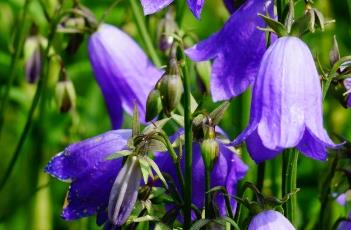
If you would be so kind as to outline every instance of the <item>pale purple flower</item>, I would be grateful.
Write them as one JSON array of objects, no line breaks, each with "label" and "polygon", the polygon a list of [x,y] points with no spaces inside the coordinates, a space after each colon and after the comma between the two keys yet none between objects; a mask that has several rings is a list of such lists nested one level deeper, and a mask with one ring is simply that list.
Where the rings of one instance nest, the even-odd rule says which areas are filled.
[{"label": "pale purple flower", "polygon": [[274,5],[272,0],[247,0],[230,18],[219,32],[215,33],[205,40],[186,50],[186,54],[194,61],[202,61],[214,59],[211,77],[211,93],[214,101],[225,100],[229,99],[240,94],[248,88],[254,81],[258,71],[258,67],[262,57],[266,49],[266,38],[265,33],[256,27],[265,27],[264,21],[257,14],[266,14],[267,11],[272,16]]},{"label": "pale purple flower", "polygon": [[295,230],[294,226],[290,223],[288,219],[287,219],[279,212],[272,210],[266,210],[253,217],[249,225],[248,230],[280,230],[278,229],[285,230]]},{"label": "pale purple flower", "polygon": [[102,91],[112,123],[113,128],[116,129],[121,126],[123,119],[123,110],[132,115],[134,104],[137,105],[140,115],[141,122],[144,122],[147,96],[154,87],[156,82],[161,76],[163,72],[157,69],[150,61],[144,52],[134,40],[124,32],[113,26],[104,24],[89,38],[89,58],[95,74],[96,79]]},{"label": "pale purple flower", "polygon": [[[142,4],[144,10],[144,14],[147,15],[152,14],[164,8],[173,2],[175,0],[141,0],[141,4]],[[187,3],[191,11],[196,18],[199,19],[201,14],[204,3],[205,0],[187,0]]]},{"label": "pale purple flower", "polygon": [[249,125],[232,144],[236,145],[245,139],[250,156],[258,163],[265,160],[271,159],[285,149],[295,147],[308,157],[319,160],[325,160],[327,156],[326,148],[332,148],[336,146],[329,137],[323,126],[322,101],[322,95],[319,75],[316,68],[311,52],[305,43],[297,37],[282,37],[273,43],[265,53],[260,66],[258,76],[253,88],[253,95],[251,105],[251,111]]}]

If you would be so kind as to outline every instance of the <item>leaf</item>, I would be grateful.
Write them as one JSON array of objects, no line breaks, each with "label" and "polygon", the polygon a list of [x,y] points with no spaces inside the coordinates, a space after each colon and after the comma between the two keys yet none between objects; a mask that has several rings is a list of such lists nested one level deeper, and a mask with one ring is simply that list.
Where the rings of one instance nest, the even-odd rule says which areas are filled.
[{"label": "leaf", "polygon": [[215,125],[219,124],[219,123],[223,117],[230,104],[230,102],[229,101],[225,101],[214,110],[209,114],[209,116],[212,120],[212,124]]},{"label": "leaf", "polygon": [[231,224],[231,226],[233,226],[235,230],[240,230],[240,229],[238,225],[234,220],[230,218],[225,216],[226,217],[221,217],[214,220],[216,222],[219,224],[225,225],[226,222]]},{"label": "leaf", "polygon": [[154,216],[148,215],[144,215],[146,216],[139,217],[132,220],[134,222],[140,223],[141,222],[157,221],[159,221],[159,218]]},{"label": "leaf", "polygon": [[171,117],[179,126],[184,127],[184,117],[180,115],[176,114],[172,114]]},{"label": "leaf", "polygon": [[163,128],[164,124],[165,126],[166,124],[171,118],[166,118],[159,120],[155,122],[151,122],[153,123],[149,125],[144,128],[143,133],[144,134],[146,135],[159,130]]},{"label": "leaf", "polygon": [[141,170],[143,178],[145,184],[147,184],[150,170],[150,166],[146,160],[145,162],[145,158],[140,157],[139,160]]},{"label": "leaf", "polygon": [[107,160],[111,160],[118,159],[118,158],[127,156],[133,153],[131,152],[133,151],[127,150],[123,150],[119,151],[113,154],[108,156],[107,159]]},{"label": "leaf", "polygon": [[168,189],[168,185],[160,170],[158,166],[153,160],[148,157],[145,157],[145,159],[153,169],[156,173],[167,189]]},{"label": "leaf", "polygon": [[281,23],[272,19],[271,18],[266,16],[262,14],[258,14],[266,23],[269,27],[275,31],[275,33],[280,37],[289,35],[284,25]]},{"label": "leaf", "polygon": [[210,221],[211,220],[205,219],[201,219],[197,221],[190,227],[190,230],[198,230],[207,225]]},{"label": "leaf", "polygon": [[198,104],[192,94],[190,92],[190,101],[191,113],[194,113],[198,106]]},{"label": "leaf", "polygon": [[132,127],[132,135],[133,137],[140,134],[140,129],[139,116],[138,109],[136,104],[134,104],[133,116]]},{"label": "leaf", "polygon": [[164,224],[160,222],[158,223],[157,223],[154,229],[155,230],[171,230],[171,228]]}]

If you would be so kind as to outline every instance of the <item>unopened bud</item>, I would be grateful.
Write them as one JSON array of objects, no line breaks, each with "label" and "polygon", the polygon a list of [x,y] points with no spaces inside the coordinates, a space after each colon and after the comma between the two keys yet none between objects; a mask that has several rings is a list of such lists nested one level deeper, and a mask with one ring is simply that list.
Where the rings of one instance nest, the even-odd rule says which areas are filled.
[{"label": "unopened bud", "polygon": [[153,89],[149,94],[147,99],[146,106],[146,115],[145,119],[147,122],[152,120],[154,118],[161,112],[162,108],[161,100],[160,95],[160,91],[156,89]]},{"label": "unopened bud", "polygon": [[35,83],[39,78],[41,73],[42,67],[42,60],[43,58],[42,51],[40,43],[40,38],[37,36],[33,36],[31,37],[30,37],[26,40],[24,49],[26,62],[25,66],[25,70],[26,78],[29,83]]},{"label": "unopened bud", "polygon": [[75,107],[76,101],[76,96],[74,87],[73,83],[69,80],[63,80],[65,81],[60,81],[57,83],[55,92],[56,94],[56,98],[57,104],[59,108],[60,112],[64,113],[69,111],[70,109]]},{"label": "unopened bud", "polygon": [[130,156],[127,160],[118,174],[112,187],[109,198],[108,209],[108,218],[114,225],[119,226],[125,223],[130,215],[135,205],[138,196],[138,192],[142,175],[140,167],[139,159],[135,156]]},{"label": "unopened bud", "polygon": [[173,36],[172,35],[177,31],[178,27],[174,19],[174,15],[171,9],[166,14],[164,19],[163,19],[159,22],[158,29],[157,33],[158,31],[159,48],[163,51],[167,51],[171,46],[174,40]]},{"label": "unopened bud", "polygon": [[211,170],[212,170],[215,163],[218,157],[219,151],[219,146],[218,142],[214,139],[205,139],[201,144],[201,150],[202,156],[206,169]]},{"label": "unopened bud", "polygon": [[170,116],[171,111],[177,106],[181,99],[181,98],[183,91],[183,86],[181,78],[179,72],[178,65],[176,60],[172,58],[170,61],[169,67],[167,71],[162,77],[160,81],[159,87],[163,109],[163,110],[167,116]]}]

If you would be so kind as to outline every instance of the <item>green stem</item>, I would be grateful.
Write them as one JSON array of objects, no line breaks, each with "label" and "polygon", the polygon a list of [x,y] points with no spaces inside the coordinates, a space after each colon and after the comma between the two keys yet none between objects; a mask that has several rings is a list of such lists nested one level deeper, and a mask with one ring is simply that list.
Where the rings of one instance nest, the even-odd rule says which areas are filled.
[{"label": "green stem", "polygon": [[257,176],[257,181],[256,183],[258,190],[262,192],[264,184],[265,172],[265,167],[266,163],[264,162],[263,162],[258,165]]},{"label": "green stem", "polygon": [[146,25],[144,18],[144,17],[136,0],[130,0],[131,7],[134,15],[136,24],[140,34],[145,44],[147,50],[154,64],[159,67],[161,66],[161,62],[158,56],[156,51],[149,34]]},{"label": "green stem", "polygon": [[211,193],[207,191],[211,190],[210,189],[211,178],[210,175],[210,170],[206,169],[206,166],[205,168],[205,217],[206,219],[210,219],[211,217]]},{"label": "green stem", "polygon": [[184,229],[189,229],[191,225],[191,216],[192,180],[192,131],[191,126],[192,122],[191,105],[191,95],[190,80],[190,76],[188,67],[187,63],[187,59],[184,52],[184,47],[181,47],[182,57],[184,62],[183,69],[183,74],[184,96],[183,98],[184,114],[185,150],[185,182],[184,199],[185,203],[184,224]]},{"label": "green stem", "polygon": [[[284,151],[283,156],[283,189],[282,187],[283,192],[283,196],[288,193],[292,192],[296,189],[297,169],[298,154],[299,152],[295,149],[288,149]],[[296,208],[297,204],[296,203],[296,194],[292,196],[291,196],[289,200],[285,203],[284,207],[284,211],[285,215],[290,221],[295,227],[296,225],[296,217],[295,215],[297,211]]]},{"label": "green stem", "polygon": [[282,197],[282,174],[282,159],[281,155],[270,161],[271,176],[272,190],[273,196],[278,197]]},{"label": "green stem", "polygon": [[23,48],[27,30],[26,22],[27,18],[28,7],[31,0],[26,0],[23,7],[23,13],[19,25],[18,43],[13,47],[15,47],[15,51],[12,57],[11,67],[9,76],[5,88],[4,93],[1,99],[0,106],[0,135],[3,126],[5,115],[5,110],[7,106],[8,102],[10,89],[12,85],[19,67],[19,63],[21,52]]},{"label": "green stem", "polygon": [[33,116],[39,102],[44,86],[46,83],[46,79],[48,75],[48,69],[46,65],[48,61],[49,52],[53,41],[53,39],[56,33],[56,28],[60,20],[62,15],[60,15],[53,23],[51,26],[50,31],[48,38],[48,43],[45,51],[43,63],[43,68],[39,79],[38,84],[27,118],[25,125],[23,129],[18,143],[13,154],[8,167],[5,172],[3,179],[0,184],[0,191],[2,190],[8,180],[10,176],[21,151],[30,129],[32,124]]}]

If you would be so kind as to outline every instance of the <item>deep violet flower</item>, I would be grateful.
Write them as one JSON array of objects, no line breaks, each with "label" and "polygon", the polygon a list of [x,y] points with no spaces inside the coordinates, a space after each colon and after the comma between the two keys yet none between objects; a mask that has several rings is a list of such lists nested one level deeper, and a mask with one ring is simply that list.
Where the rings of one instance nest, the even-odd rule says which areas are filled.
[{"label": "deep violet flower", "polygon": [[273,12],[274,5],[272,0],[247,0],[230,18],[221,30],[203,41],[186,50],[186,54],[194,61],[202,61],[214,59],[211,77],[211,93],[214,101],[225,100],[229,99],[240,94],[248,88],[254,81],[256,77],[261,59],[266,49],[266,44],[265,33],[256,27],[264,27],[266,23],[256,14],[260,13],[264,14],[268,11],[271,16]]},{"label": "deep violet flower", "polygon": [[112,123],[114,129],[120,128],[123,120],[123,110],[132,115],[134,104],[138,106],[141,122],[144,122],[147,96],[163,73],[154,66],[140,47],[132,38],[122,31],[113,26],[104,24],[89,38],[89,56],[94,72],[97,81],[103,94]]},{"label": "deep violet flower", "polygon": [[[230,148],[219,141],[219,155],[211,173],[211,187],[220,186],[226,187],[228,194],[232,196],[236,194],[236,186],[239,181],[245,177],[248,168],[240,158]],[[201,154],[200,145],[199,143],[193,143],[193,179],[192,202],[200,209],[204,207],[205,192],[204,175],[204,165]],[[168,154],[158,154],[155,161],[159,166],[162,172],[170,175],[174,179],[179,191],[181,191],[174,164],[171,158]],[[216,198],[216,203],[219,209],[221,215],[226,215],[226,209],[224,197],[222,195],[218,194]],[[230,200],[234,212],[236,208],[236,202],[234,198],[231,198]],[[181,163],[182,169],[184,171],[184,158]]]},{"label": "deep violet flower", "polygon": [[342,221],[339,225],[337,229],[338,230],[351,230],[351,213],[349,213],[349,217],[348,215],[349,220]]},{"label": "deep violet flower", "polygon": [[325,160],[327,156],[326,151],[327,147],[332,148],[336,146],[329,137],[323,126],[322,101],[322,94],[319,76],[311,53],[306,44],[298,38],[294,37],[282,37],[273,43],[265,53],[261,63],[257,78],[253,88],[253,96],[251,104],[251,108],[249,125],[237,138],[233,143],[235,145],[246,139],[248,150],[252,158],[258,163],[272,158],[279,154],[283,149],[295,147],[308,157],[319,160]]},{"label": "deep violet flower", "polygon": [[260,213],[258,215],[254,216],[249,225],[248,230],[276,230],[280,229],[289,230],[295,230],[294,226],[290,223],[288,219],[287,219],[279,212],[272,210],[268,210]]},{"label": "deep violet flower", "polygon": [[[127,145],[128,140],[132,134],[130,130],[114,130],[102,134],[68,146],[64,151],[53,157],[44,170],[51,175],[62,181],[71,182],[64,208],[61,215],[64,220],[73,220],[92,215],[97,214],[97,224],[101,225],[105,223],[107,229],[113,228],[114,224],[119,224],[126,220],[132,210],[132,205],[122,207],[116,202],[119,189],[117,185],[124,184],[126,190],[131,191],[121,200],[123,204],[128,200],[132,203],[136,201],[136,192],[141,176],[138,170],[134,171],[129,174],[125,164],[122,169],[122,159],[106,160],[109,156],[117,152],[128,148]],[[227,146],[220,144],[220,153],[211,175],[212,179],[212,186],[225,186],[230,194],[234,196],[236,189],[236,183],[245,176],[248,167]],[[194,178],[193,199],[195,204],[201,207],[203,206],[204,192],[204,166],[201,156],[199,144],[194,144],[193,174]],[[161,171],[170,174],[177,181],[175,169],[171,157],[166,153],[155,153],[155,160]],[[225,214],[225,206],[223,196],[218,196],[216,200],[222,214]],[[125,178],[137,178],[129,183]],[[231,201],[235,210],[235,202],[233,198]],[[133,169],[135,165],[128,168]],[[116,216],[112,215],[117,212]]]},{"label": "deep violet flower", "polygon": [[[175,0],[141,0],[141,4],[142,4],[144,10],[144,14],[147,15],[152,14],[164,8],[173,2]],[[205,0],[187,0],[187,3],[191,11],[196,18],[199,19],[201,14],[202,10]]]}]

